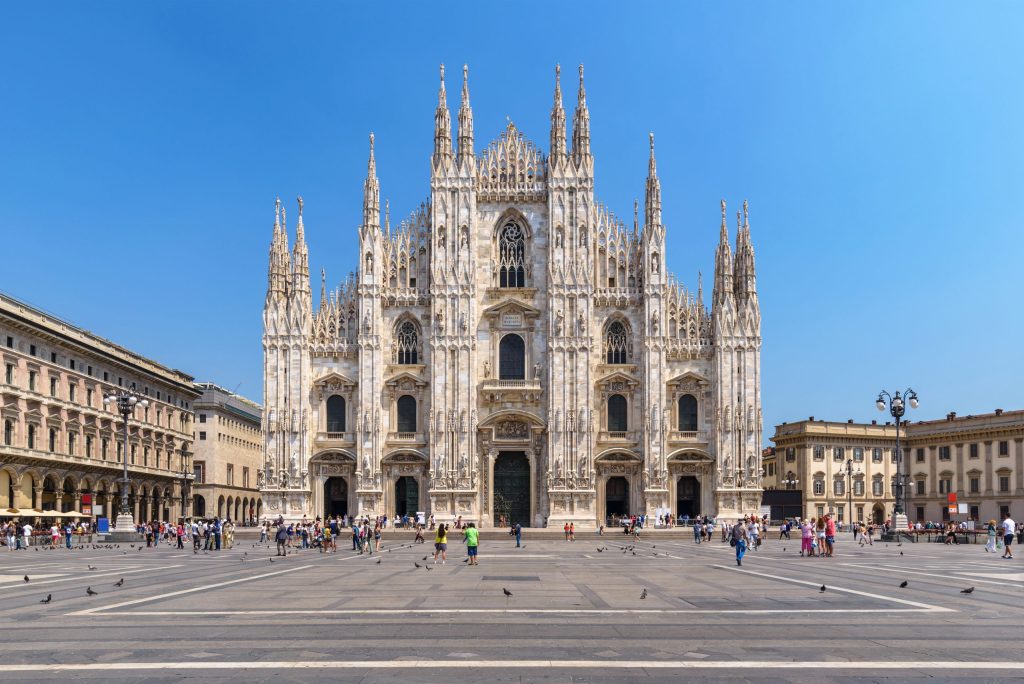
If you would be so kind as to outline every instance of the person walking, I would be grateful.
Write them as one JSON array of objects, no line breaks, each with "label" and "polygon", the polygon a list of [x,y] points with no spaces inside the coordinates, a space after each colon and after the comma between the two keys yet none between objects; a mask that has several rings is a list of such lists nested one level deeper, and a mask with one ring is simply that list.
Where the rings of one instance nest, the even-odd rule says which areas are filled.
[{"label": "person walking", "polygon": [[814,530],[812,520],[806,520],[800,525],[801,537],[801,550],[800,555],[809,557],[813,557],[813,534]]},{"label": "person walking", "polygon": [[830,513],[826,514],[825,531],[825,544],[827,557],[833,557],[836,530],[835,522]]},{"label": "person walking", "polygon": [[563,527],[564,535],[566,543],[567,542],[569,541],[569,524],[570,523],[566,522]]},{"label": "person walking", "polygon": [[1003,514],[1003,531],[1004,553],[1002,557],[1012,559],[1013,557],[1011,546],[1014,540],[1014,536],[1016,531],[1016,523],[1010,516],[1008,512]]},{"label": "person walking", "polygon": [[288,538],[287,530],[284,525],[279,525],[275,537],[277,549],[277,556],[286,556],[288,550],[286,550]]},{"label": "person walking", "polygon": [[435,551],[433,561],[436,566],[438,559],[440,555],[442,565],[445,564],[447,547],[447,531],[445,523],[440,523],[437,527],[434,543],[435,543]]},{"label": "person walking", "polygon": [[987,542],[984,548],[986,552],[996,552],[997,547],[996,542],[996,521],[993,519],[988,522],[986,527],[987,537]]},{"label": "person walking", "polygon": [[475,523],[469,522],[464,529],[464,538],[467,546],[468,564],[474,566],[478,565],[478,556],[479,532],[475,526]]},{"label": "person walking", "polygon": [[695,543],[700,544],[702,539],[703,533],[703,526],[697,518],[693,523],[693,527],[692,529]]},{"label": "person walking", "polygon": [[747,548],[747,528],[744,520],[738,520],[736,524],[732,527],[730,544],[735,548],[737,565],[742,567],[742,560]]},{"label": "person walking", "polygon": [[516,548],[521,548],[521,542],[522,528],[520,523],[516,522],[514,525],[514,533],[516,541]]},{"label": "person walking", "polygon": [[575,539],[575,530],[574,523],[570,522],[569,525],[569,541],[574,543]]}]

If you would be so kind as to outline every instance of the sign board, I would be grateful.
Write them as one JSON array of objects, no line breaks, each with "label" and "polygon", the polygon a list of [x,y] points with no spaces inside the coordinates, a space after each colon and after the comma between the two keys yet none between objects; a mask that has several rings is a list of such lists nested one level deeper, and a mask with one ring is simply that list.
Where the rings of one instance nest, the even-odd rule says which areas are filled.
[{"label": "sign board", "polygon": [[98,518],[96,526],[96,530],[98,533],[105,534],[110,532],[110,524],[108,518]]},{"label": "sign board", "polygon": [[958,511],[957,510],[958,508],[956,504],[953,504],[948,506],[948,512],[955,515]]},{"label": "sign board", "polygon": [[92,507],[93,510],[93,514],[97,516],[102,516],[103,514],[103,505],[98,504]]},{"label": "sign board", "polygon": [[83,505],[81,508],[81,512],[86,516],[91,516],[92,514],[92,509],[91,505]]},{"label": "sign board", "polygon": [[955,492],[952,492],[948,493],[947,498],[949,504],[956,504],[957,502],[957,495]]},{"label": "sign board", "polygon": [[969,514],[969,508],[968,504],[964,503],[958,503],[958,514]]},{"label": "sign board", "polygon": [[87,506],[92,504],[93,494],[83,494],[81,498],[81,502],[83,506]]},{"label": "sign board", "polygon": [[417,523],[422,525],[426,525],[425,511],[417,511],[416,514]]}]

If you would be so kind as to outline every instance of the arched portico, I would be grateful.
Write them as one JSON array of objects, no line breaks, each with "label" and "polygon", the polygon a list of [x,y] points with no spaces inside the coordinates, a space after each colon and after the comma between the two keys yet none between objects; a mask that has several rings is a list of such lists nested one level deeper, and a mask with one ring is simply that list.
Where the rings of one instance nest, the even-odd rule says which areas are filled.
[{"label": "arched portico", "polygon": [[714,501],[713,460],[705,450],[688,448],[670,454],[667,460],[669,475],[669,500],[674,522],[678,521],[680,516],[693,518],[705,515],[712,516],[716,514]]},{"label": "arched portico", "polygon": [[640,456],[634,452],[620,449],[606,451],[595,457],[597,525],[615,525],[618,518],[643,512],[641,472],[642,464]]},{"label": "arched portico", "polygon": [[406,514],[412,517],[420,510],[429,515],[427,491],[429,486],[429,477],[428,473],[429,463],[427,456],[418,450],[396,450],[386,455],[382,460],[384,500],[384,513],[391,517]]},{"label": "arched portico", "polygon": [[346,515],[352,516],[358,514],[356,491],[356,460],[354,455],[346,451],[331,450],[317,453],[309,461],[309,471],[312,485],[312,510],[316,512],[313,516]]},{"label": "arched portico", "polygon": [[526,411],[502,410],[491,414],[478,426],[478,441],[485,486],[482,499],[480,524],[498,526],[517,522],[524,527],[539,527],[544,525],[543,512],[547,507],[547,490],[537,487],[539,460],[546,447],[544,436],[546,425],[538,416]]}]

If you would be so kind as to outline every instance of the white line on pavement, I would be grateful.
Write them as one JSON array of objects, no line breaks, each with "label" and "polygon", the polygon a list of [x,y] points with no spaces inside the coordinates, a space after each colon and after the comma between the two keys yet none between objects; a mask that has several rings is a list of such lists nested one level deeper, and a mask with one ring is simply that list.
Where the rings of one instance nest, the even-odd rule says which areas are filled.
[{"label": "white line on pavement", "polygon": [[1024,663],[1011,661],[964,662],[960,661],[814,661],[787,662],[783,661],[745,661],[741,660],[721,661],[677,660],[667,661],[649,660],[474,660],[463,661],[450,660],[340,661],[303,661],[134,662],[104,663],[18,664],[7,664],[3,666],[5,672],[113,671],[122,670],[282,670],[309,669],[417,669],[422,670],[487,669],[623,669],[741,670],[748,673],[752,670],[820,670],[823,666],[833,670],[1014,670],[1024,670]]},{"label": "white line on pavement", "polygon": [[[958,612],[954,609],[947,608],[899,598],[881,595],[832,585],[827,585],[829,590],[847,593],[913,606],[917,608],[926,609],[931,612]],[[718,568],[755,576],[814,587],[818,586],[817,582],[813,582],[741,569],[728,566],[712,566]]]},{"label": "white line on pavement", "polygon": [[131,605],[150,602],[187,594],[264,578],[310,568],[315,566],[306,565],[258,575],[245,577],[218,583],[205,585],[192,588],[124,602],[68,613],[75,616],[96,614]]},{"label": "white line on pavement", "polygon": [[403,615],[418,614],[425,615],[448,614],[542,614],[573,615],[623,615],[646,614],[676,615],[689,614],[802,614],[835,613],[924,613],[936,612],[932,607],[927,608],[881,609],[669,609],[590,609],[524,608],[514,609],[492,608],[348,609],[286,609],[264,610],[218,610],[140,611],[104,612],[107,616],[257,616],[313,615]]},{"label": "white line on pavement", "polygon": [[[75,581],[83,581],[95,578],[126,575],[144,572],[152,572],[151,567],[131,570],[116,570],[112,571],[91,573],[78,571],[77,575],[66,575],[58,579],[54,579],[18,585],[21,589],[31,589],[35,587],[59,583]],[[178,565],[162,566],[161,570],[180,567],[183,565]],[[7,587],[13,589],[16,587]]]},{"label": "white line on pavement", "polygon": [[990,580],[969,578],[959,575],[949,575],[925,572],[898,567],[879,564],[864,564],[859,566],[865,569],[892,573],[898,575],[902,574],[909,575],[916,575],[941,578],[949,581],[991,584],[1006,587],[1008,582],[1016,581],[1012,578],[1008,578],[1001,580]]}]

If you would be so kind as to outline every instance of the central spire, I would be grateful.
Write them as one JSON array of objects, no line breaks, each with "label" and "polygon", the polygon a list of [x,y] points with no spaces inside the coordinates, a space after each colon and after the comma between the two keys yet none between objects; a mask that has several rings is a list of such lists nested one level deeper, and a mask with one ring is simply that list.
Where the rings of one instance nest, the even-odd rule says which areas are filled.
[{"label": "central spire", "polygon": [[458,162],[462,164],[473,158],[473,116],[470,104],[468,81],[468,65],[463,65],[463,78],[462,97],[458,120]]},{"label": "central spire", "polygon": [[649,135],[650,150],[648,176],[646,182],[645,215],[645,230],[661,224],[661,194],[660,181],[657,174],[654,145],[654,135],[652,131]]},{"label": "central spire", "polygon": [[556,163],[562,160],[566,154],[566,117],[562,102],[562,93],[560,85],[560,66],[556,64],[556,81],[554,95],[554,102],[551,117],[551,130],[550,159]]},{"label": "central spire", "polygon": [[573,133],[573,158],[578,165],[590,159],[591,155],[590,148],[590,119],[586,101],[586,95],[584,83],[584,66],[579,64],[579,81],[577,107],[574,114]]},{"label": "central spire", "polygon": [[440,64],[440,83],[438,97],[438,103],[435,115],[434,151],[433,158],[434,167],[437,168],[450,159],[452,154],[451,125],[450,114],[448,109],[445,82],[445,71],[444,64]]},{"label": "central spire", "polygon": [[364,185],[363,212],[363,222],[364,228],[380,228],[379,187],[379,182],[376,175],[376,167],[374,149],[375,139],[372,131],[369,136],[369,153],[367,175]]}]

